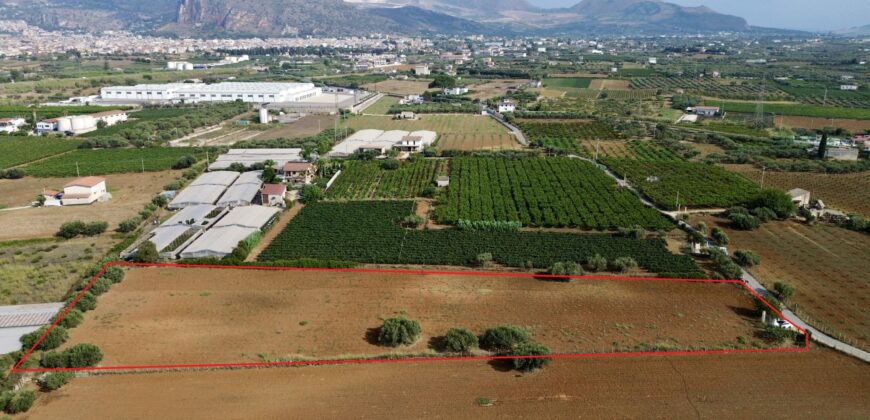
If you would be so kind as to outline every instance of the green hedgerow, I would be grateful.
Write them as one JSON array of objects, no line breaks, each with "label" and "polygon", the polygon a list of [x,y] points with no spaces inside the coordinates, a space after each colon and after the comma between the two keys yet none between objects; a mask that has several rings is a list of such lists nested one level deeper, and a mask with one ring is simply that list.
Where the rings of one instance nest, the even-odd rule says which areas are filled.
[{"label": "green hedgerow", "polygon": [[50,372],[38,382],[41,388],[46,391],[53,391],[59,389],[64,385],[68,383],[75,375],[71,372]]},{"label": "green hedgerow", "polygon": [[[68,331],[64,327],[57,325],[49,332],[36,348],[38,350],[50,350],[60,347],[68,338]],[[43,327],[39,329],[23,336],[20,339],[23,349],[29,350],[45,332],[48,327]]]}]

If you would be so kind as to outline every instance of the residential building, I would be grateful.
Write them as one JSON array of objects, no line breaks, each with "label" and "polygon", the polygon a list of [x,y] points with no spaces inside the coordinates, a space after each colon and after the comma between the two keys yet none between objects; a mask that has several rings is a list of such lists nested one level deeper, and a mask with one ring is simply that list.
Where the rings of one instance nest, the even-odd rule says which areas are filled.
[{"label": "residential building", "polygon": [[100,199],[107,194],[106,179],[101,177],[96,177],[92,176],[77,179],[64,186],[62,201],[62,205],[85,205],[90,204]]},{"label": "residential building", "polygon": [[22,118],[0,118],[0,133],[13,133],[18,131],[20,127],[24,126],[27,122]]},{"label": "residential building", "polygon": [[713,117],[720,113],[720,107],[702,106],[697,106],[693,108],[687,108],[687,112],[693,113],[697,115],[707,117]]},{"label": "residential building", "polygon": [[314,177],[317,168],[312,164],[307,162],[286,162],[279,172],[279,176],[283,177],[288,183],[295,185],[306,184],[306,185],[311,183]]},{"label": "residential building", "polygon": [[287,190],[287,186],[280,184],[265,184],[261,190],[261,202],[263,206],[276,207],[285,207],[285,197]]},{"label": "residential building", "polygon": [[457,87],[453,88],[446,88],[442,91],[444,95],[453,96],[459,96],[468,93],[468,88],[460,87]]},{"label": "residential building", "polygon": [[498,106],[498,112],[501,113],[515,112],[516,108],[516,104],[512,101],[508,99],[507,99],[500,101],[497,106]]}]

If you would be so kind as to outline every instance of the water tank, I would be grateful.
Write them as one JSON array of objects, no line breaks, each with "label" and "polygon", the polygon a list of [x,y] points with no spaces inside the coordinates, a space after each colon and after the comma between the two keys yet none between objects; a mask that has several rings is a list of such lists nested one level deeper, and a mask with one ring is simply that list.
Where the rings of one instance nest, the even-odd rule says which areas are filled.
[{"label": "water tank", "polygon": [[71,118],[72,131],[76,132],[81,131],[92,129],[96,126],[96,121],[93,117],[85,115],[86,116],[76,116]]},{"label": "water tank", "polygon": [[71,118],[66,117],[58,119],[58,123],[57,130],[61,132],[73,131],[72,130]]},{"label": "water tank", "polygon": [[194,65],[190,63],[184,63],[183,66],[183,70],[194,70]]},{"label": "water tank", "polygon": [[262,124],[266,124],[270,122],[268,109],[262,107],[259,111],[259,115],[260,123]]},{"label": "water tank", "polygon": [[178,67],[178,63],[173,61],[169,61],[171,62],[167,62],[167,69],[174,70],[176,70]]}]

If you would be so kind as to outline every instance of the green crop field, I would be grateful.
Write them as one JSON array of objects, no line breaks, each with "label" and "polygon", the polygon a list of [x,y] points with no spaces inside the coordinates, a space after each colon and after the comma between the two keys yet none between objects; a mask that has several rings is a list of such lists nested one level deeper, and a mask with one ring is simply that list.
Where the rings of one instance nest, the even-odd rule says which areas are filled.
[{"label": "green crop field", "polygon": [[28,175],[39,177],[67,177],[139,172],[143,170],[149,172],[168,170],[183,156],[192,155],[201,160],[205,159],[205,149],[191,148],[172,148],[154,147],[156,148],[76,150],[62,156],[51,158],[28,165],[24,168]]},{"label": "green crop field", "polygon": [[364,113],[368,114],[381,115],[385,115],[389,113],[391,107],[398,104],[399,100],[398,98],[389,96],[384,96],[372,105],[365,109]]},{"label": "green crop field", "polygon": [[447,161],[442,159],[434,160],[427,160],[421,159],[413,162],[405,162],[397,169],[390,170],[382,169],[379,162],[370,162],[348,161],[345,165],[340,176],[327,192],[327,197],[331,199],[348,200],[373,199],[390,199],[419,197],[422,190],[427,186],[433,185],[436,178],[440,175],[446,174]]},{"label": "green crop field", "polygon": [[[860,119],[865,120],[870,119],[870,109],[855,108],[827,107],[803,104],[794,104],[764,103],[764,112],[770,114],[794,116],[801,116],[823,118]],[[755,113],[758,105],[754,102],[745,102],[727,101],[707,100],[704,105],[711,106],[718,106],[724,108],[724,112]]]},{"label": "green crop field", "polygon": [[611,126],[594,121],[588,122],[579,122],[575,121],[567,122],[543,122],[532,120],[520,120],[516,124],[532,143],[545,147],[563,150],[574,151],[580,150],[578,141],[597,139],[615,139],[621,137]]},{"label": "green crop field", "polygon": [[0,136],[0,169],[8,168],[24,164],[48,157],[75,150],[79,146],[80,142],[76,140],[62,139],[46,137],[35,138],[33,137],[9,137]]},{"label": "green crop field", "polygon": [[436,218],[443,223],[456,223],[460,220],[481,221],[517,221],[526,226],[562,227],[571,226],[599,230],[605,230],[638,225],[650,229],[671,229],[673,225],[653,209],[645,206],[630,191],[618,187],[615,182],[592,164],[577,159],[563,158],[520,158],[516,159],[461,157],[451,161],[451,182],[444,202],[440,202],[435,211]]},{"label": "green crop field", "polygon": [[566,77],[560,78],[545,78],[543,81],[543,85],[548,88],[554,89],[567,88],[588,88],[592,80],[591,78],[575,77]]},{"label": "green crop field", "polygon": [[633,257],[642,268],[666,277],[704,277],[702,273],[689,256],[670,254],[661,238],[641,240],[597,234],[586,234],[530,232],[475,232],[452,229],[424,231],[404,229],[398,224],[402,218],[414,213],[414,204],[408,201],[343,202],[322,202],[307,205],[266,249],[259,257],[260,261],[272,262],[297,259],[338,260],[366,263],[399,264],[423,264],[465,266],[474,264],[476,256],[481,253],[491,253],[494,261],[505,266],[520,267],[531,265],[538,268],[545,268],[559,261],[585,262],[589,257],[599,254],[610,260],[621,257]]}]

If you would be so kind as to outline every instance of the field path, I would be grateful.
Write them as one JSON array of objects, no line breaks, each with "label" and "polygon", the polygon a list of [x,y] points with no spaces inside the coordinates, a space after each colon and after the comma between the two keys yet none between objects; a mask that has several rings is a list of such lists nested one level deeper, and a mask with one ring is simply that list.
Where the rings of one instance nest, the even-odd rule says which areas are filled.
[{"label": "field path", "polygon": [[295,216],[304,208],[304,204],[297,202],[294,207],[282,214],[276,224],[272,226],[269,230],[251,252],[245,262],[254,262],[257,258],[268,246],[284,229]]}]

